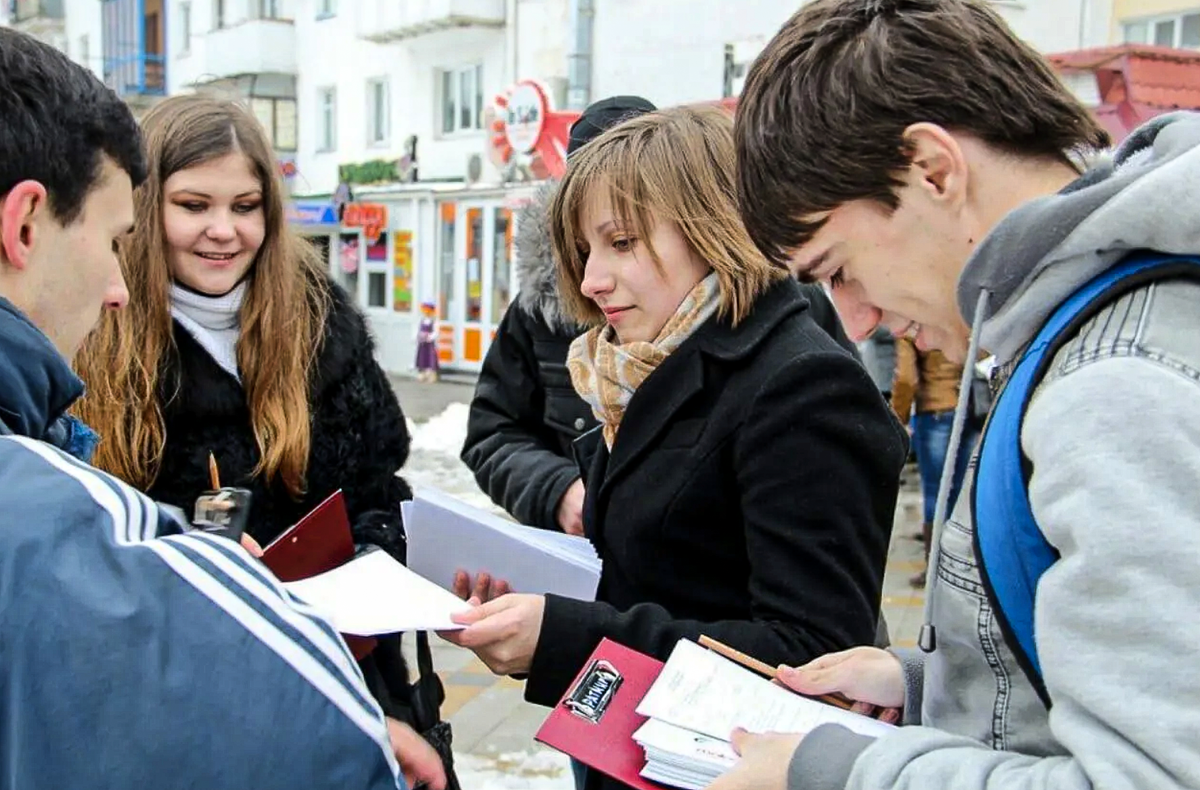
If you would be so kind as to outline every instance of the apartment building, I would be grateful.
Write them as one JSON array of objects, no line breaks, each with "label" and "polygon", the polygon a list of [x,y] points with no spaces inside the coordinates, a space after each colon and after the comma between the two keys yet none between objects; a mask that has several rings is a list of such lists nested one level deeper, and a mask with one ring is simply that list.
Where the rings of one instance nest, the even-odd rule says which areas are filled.
[{"label": "apartment building", "polygon": [[32,35],[66,53],[67,45],[65,25],[65,13],[63,0],[7,0],[0,12],[0,22]]},{"label": "apartment building", "polygon": [[[595,99],[619,93],[641,94],[661,106],[698,101],[735,102],[751,60],[799,4],[762,0],[40,0],[4,0],[16,22],[51,36],[141,110],[166,94],[196,90],[216,91],[245,101],[271,135],[292,198],[291,221],[321,249],[335,278],[354,294],[375,330],[384,367],[401,373],[412,366],[420,305],[429,301],[438,307],[441,359],[447,367],[471,371],[479,368],[496,326],[517,289],[513,242],[520,208],[536,182],[561,170],[567,130],[580,109]],[[1175,0],[996,0],[995,6],[1015,30],[1043,52],[1068,54],[1058,61],[1065,80],[1102,112],[1101,67],[1080,54],[1127,41],[1200,48],[1200,11]]]}]

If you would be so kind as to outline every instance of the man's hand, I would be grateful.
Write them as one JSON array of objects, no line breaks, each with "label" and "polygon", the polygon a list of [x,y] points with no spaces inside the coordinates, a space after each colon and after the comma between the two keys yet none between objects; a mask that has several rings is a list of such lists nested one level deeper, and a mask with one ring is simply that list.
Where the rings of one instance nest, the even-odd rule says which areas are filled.
[{"label": "man's hand", "polygon": [[849,650],[825,655],[799,668],[780,667],[775,675],[778,682],[802,694],[813,696],[838,692],[855,701],[853,711],[867,715],[876,715],[878,707],[888,709],[877,715],[880,720],[895,723],[899,722],[905,700],[905,687],[902,667],[898,658],[885,650],[872,647],[858,647]]},{"label": "man's hand", "polygon": [[410,788],[425,787],[435,790],[444,790],[447,780],[445,769],[440,757],[430,744],[409,726],[392,718],[387,718],[386,722],[389,736],[394,754],[401,767],[407,784]]},{"label": "man's hand", "polygon": [[471,650],[496,674],[509,675],[528,671],[539,639],[545,604],[543,595],[509,594],[463,613],[452,615],[452,621],[468,626],[462,631],[440,632],[441,637],[452,643]]},{"label": "man's hand", "polygon": [[489,573],[480,573],[476,578],[473,585],[468,572],[460,570],[455,573],[453,584],[453,593],[463,600],[470,600],[476,605],[486,602],[512,592],[510,584],[506,580],[494,579]]},{"label": "man's hand", "polygon": [[557,520],[564,533],[572,535],[582,536],[584,532],[583,525],[583,508],[585,497],[585,489],[582,479],[576,479],[567,490],[560,501],[557,510]]},{"label": "man's hand", "polygon": [[803,738],[802,734],[782,734],[774,733],[755,735],[740,729],[734,732],[731,739],[734,749],[741,757],[736,766],[712,783],[706,790],[786,790],[788,770],[793,754]]}]

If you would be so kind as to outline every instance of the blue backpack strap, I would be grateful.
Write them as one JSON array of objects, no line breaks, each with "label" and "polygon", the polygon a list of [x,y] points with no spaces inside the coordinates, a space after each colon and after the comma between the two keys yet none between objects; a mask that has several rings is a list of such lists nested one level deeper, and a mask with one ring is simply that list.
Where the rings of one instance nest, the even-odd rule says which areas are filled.
[{"label": "blue backpack strap", "polygon": [[1034,635],[1034,605],[1039,577],[1060,558],[1056,549],[1045,539],[1033,515],[1027,491],[1031,467],[1021,448],[1020,436],[1024,415],[1032,395],[1060,348],[1106,305],[1148,282],[1182,277],[1200,279],[1200,259],[1154,253],[1135,253],[1081,287],[1060,305],[1039,331],[1003,388],[985,424],[975,475],[971,502],[975,549],[984,588],[1004,638],[1047,709],[1051,703],[1043,679]]}]

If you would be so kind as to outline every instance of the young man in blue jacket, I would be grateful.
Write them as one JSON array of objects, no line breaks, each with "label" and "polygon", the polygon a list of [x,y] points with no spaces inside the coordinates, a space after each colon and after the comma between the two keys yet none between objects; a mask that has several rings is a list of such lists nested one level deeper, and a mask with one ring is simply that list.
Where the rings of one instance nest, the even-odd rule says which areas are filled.
[{"label": "young man in blue jacket", "polygon": [[132,189],[147,177],[139,130],[128,108],[93,76],[48,45],[0,27],[0,505],[0,789],[142,787],[404,789],[405,777],[441,788],[445,780],[439,757],[414,732],[381,716],[336,631],[295,603],[271,576],[234,542],[210,535],[180,534],[180,525],[142,494],[69,455],[61,418],[84,388],[68,362],[106,309],[120,309],[129,298],[115,252],[134,221]]},{"label": "young man in blue jacket", "polygon": [[966,790],[1133,788],[1153,790],[1200,787],[1200,584],[1200,278],[1200,115],[1180,112],[1155,118],[1122,141],[1108,163],[1081,161],[1080,154],[1105,148],[1109,137],[1039,55],[1011,32],[987,0],[814,0],[787,22],[751,68],[738,110],[739,197],[744,221],[762,252],[806,277],[830,283],[839,305],[961,362],[994,353],[998,394],[972,475],[933,546],[921,653],[860,648],[822,658],[779,679],[805,694],[838,691],[869,704],[903,708],[905,726],[873,740],[832,724],[788,736],[737,736],[745,759],[712,790],[947,788]]}]

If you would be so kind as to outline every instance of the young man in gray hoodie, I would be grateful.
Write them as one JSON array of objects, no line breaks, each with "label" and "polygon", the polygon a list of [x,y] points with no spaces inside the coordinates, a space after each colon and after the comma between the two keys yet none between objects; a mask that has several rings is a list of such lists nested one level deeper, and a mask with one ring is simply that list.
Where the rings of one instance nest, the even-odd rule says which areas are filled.
[{"label": "young man in gray hoodie", "polygon": [[[940,789],[1200,788],[1200,318],[1200,281],[1188,275],[1139,283],[1071,332],[1036,382],[1018,430],[1032,517],[1057,556],[1032,587],[1033,638],[1041,672],[1030,671],[981,571],[976,529],[995,515],[972,500],[996,469],[984,465],[934,539],[922,653],[856,648],[780,674],[781,681],[807,694],[839,691],[866,703],[903,709],[905,726],[874,740],[831,725],[793,735],[734,736],[744,759],[711,790]],[[809,278],[829,283],[843,313],[871,313],[877,322],[964,361],[977,349],[995,354],[1000,388],[1049,316],[1080,287],[1138,252],[1200,256],[1200,116],[1184,112],[1158,118],[1131,134],[1106,164],[1085,169],[1076,154],[1105,147],[1108,137],[1032,48],[1017,40],[985,0],[814,0],[788,22],[752,67],[738,110],[739,186],[744,220],[763,253]]]}]

